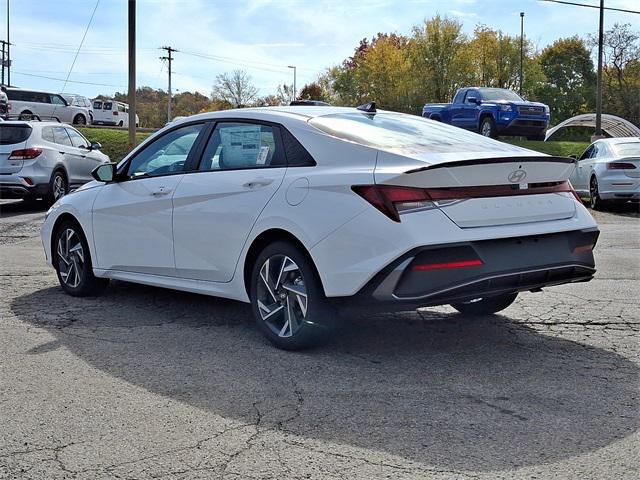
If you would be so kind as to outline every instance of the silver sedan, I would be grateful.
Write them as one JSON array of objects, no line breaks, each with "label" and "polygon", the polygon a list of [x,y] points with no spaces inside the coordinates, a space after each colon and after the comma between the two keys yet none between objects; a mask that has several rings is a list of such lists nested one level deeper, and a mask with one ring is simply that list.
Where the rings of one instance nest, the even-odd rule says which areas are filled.
[{"label": "silver sedan", "polygon": [[570,179],[575,189],[582,198],[588,199],[592,208],[597,210],[603,208],[607,203],[618,202],[636,201],[640,200],[640,138],[636,137],[600,139],[591,144],[579,158],[577,166]]}]

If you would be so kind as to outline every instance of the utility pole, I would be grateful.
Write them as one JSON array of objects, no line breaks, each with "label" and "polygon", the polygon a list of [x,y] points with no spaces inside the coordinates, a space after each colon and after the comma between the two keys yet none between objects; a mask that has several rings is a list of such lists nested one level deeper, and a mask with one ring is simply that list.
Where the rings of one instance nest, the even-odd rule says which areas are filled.
[{"label": "utility pole", "polygon": [[128,98],[129,108],[128,117],[129,121],[128,126],[128,142],[130,151],[136,146],[136,57],[136,0],[128,0]]},{"label": "utility pole", "polygon": [[7,0],[7,38],[6,43],[7,43],[6,47],[7,51],[6,57],[7,67],[7,85],[9,86],[11,85],[10,76],[11,61],[10,52],[10,0]]},{"label": "utility pole", "polygon": [[162,61],[167,61],[168,65],[168,100],[167,117],[167,121],[170,122],[172,117],[171,109],[172,99],[172,89],[171,85],[172,69],[172,59],[173,61],[172,52],[178,52],[178,50],[173,48],[169,46],[165,46],[160,48],[167,51],[167,56],[159,57]]},{"label": "utility pole", "polygon": [[595,136],[598,137],[602,135],[601,125],[602,107],[602,80],[603,58],[603,46],[604,34],[603,30],[604,26],[604,0],[600,0],[599,21],[598,50],[597,88],[596,103],[596,115]]},{"label": "utility pole", "polygon": [[0,43],[2,44],[2,65],[1,84],[4,85],[5,75],[5,47],[6,41],[1,39]]},{"label": "utility pole", "polygon": [[520,11],[521,24],[520,47],[520,61],[519,84],[519,93],[521,97],[522,95],[523,73],[523,59],[524,55],[523,28],[523,21],[525,13]]},{"label": "utility pole", "polygon": [[293,100],[295,101],[297,98],[296,77],[296,74],[297,70],[296,66],[292,65],[287,67],[293,69],[294,76],[293,91]]}]

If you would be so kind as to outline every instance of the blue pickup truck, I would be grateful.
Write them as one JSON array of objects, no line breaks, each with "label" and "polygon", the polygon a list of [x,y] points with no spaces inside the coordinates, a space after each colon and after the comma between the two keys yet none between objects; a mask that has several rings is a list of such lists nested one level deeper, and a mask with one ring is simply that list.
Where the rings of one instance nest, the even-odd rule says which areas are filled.
[{"label": "blue pickup truck", "polygon": [[421,116],[477,132],[485,136],[494,138],[500,135],[525,136],[530,140],[544,140],[546,131],[550,120],[549,107],[543,103],[526,101],[517,94],[511,90],[498,88],[468,87],[457,90],[451,104],[425,104]]}]

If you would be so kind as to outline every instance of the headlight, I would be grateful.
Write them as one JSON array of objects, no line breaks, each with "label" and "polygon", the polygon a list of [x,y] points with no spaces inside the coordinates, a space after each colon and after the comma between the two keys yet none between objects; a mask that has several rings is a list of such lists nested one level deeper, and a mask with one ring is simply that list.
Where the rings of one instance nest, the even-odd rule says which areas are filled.
[{"label": "headlight", "polygon": [[59,202],[55,202],[46,212],[44,216],[44,220],[46,221],[46,220],[50,215],[52,213],[59,207]]},{"label": "headlight", "polygon": [[508,112],[512,111],[512,105],[508,104],[504,104],[499,108],[504,112]]}]

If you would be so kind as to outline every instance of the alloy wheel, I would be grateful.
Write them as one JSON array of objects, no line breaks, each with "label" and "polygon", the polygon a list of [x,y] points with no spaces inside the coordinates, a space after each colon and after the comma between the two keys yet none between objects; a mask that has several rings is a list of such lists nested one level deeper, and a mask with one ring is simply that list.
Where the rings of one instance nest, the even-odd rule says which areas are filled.
[{"label": "alloy wheel", "polygon": [[54,178],[53,183],[53,195],[54,201],[59,199],[64,196],[66,192],[64,179],[61,174],[57,174]]},{"label": "alloy wheel", "polygon": [[490,122],[486,121],[482,124],[481,134],[486,137],[491,137],[492,129]]},{"label": "alloy wheel", "polygon": [[591,180],[590,185],[590,204],[591,208],[595,210],[599,207],[599,197],[597,180],[594,176]]},{"label": "alloy wheel", "polygon": [[260,269],[257,290],[257,305],[261,318],[270,329],[277,335],[284,338],[294,336],[304,325],[308,307],[307,291],[302,273],[298,266],[292,259],[285,255],[273,255],[266,260]]},{"label": "alloy wheel", "polygon": [[84,266],[85,258],[81,240],[78,234],[72,228],[67,228],[58,236],[57,253],[59,260],[58,265],[60,276],[65,285],[75,288],[81,283],[84,270]]}]

